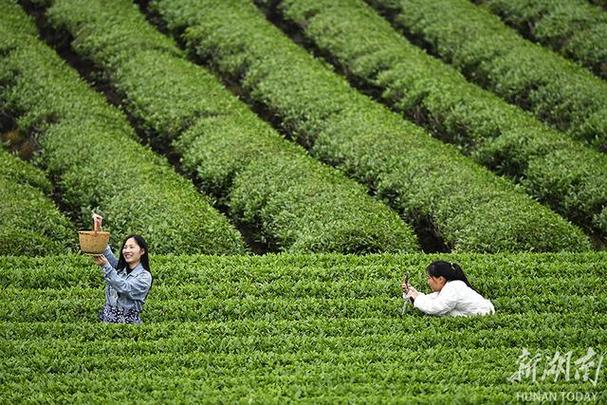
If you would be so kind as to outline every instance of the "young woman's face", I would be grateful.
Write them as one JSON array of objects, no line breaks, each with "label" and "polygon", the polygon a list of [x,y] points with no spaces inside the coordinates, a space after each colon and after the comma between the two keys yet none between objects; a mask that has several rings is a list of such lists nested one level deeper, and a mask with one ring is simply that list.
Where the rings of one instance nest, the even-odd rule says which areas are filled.
[{"label": "young woman's face", "polygon": [[146,251],[140,247],[135,239],[136,238],[129,238],[126,242],[122,250],[123,255],[127,264],[132,268],[140,262],[141,258]]},{"label": "young woman's face", "polygon": [[435,276],[428,275],[428,279],[427,280],[428,284],[433,292],[438,292],[443,288],[446,283],[446,279],[442,276],[438,277],[433,277]]}]

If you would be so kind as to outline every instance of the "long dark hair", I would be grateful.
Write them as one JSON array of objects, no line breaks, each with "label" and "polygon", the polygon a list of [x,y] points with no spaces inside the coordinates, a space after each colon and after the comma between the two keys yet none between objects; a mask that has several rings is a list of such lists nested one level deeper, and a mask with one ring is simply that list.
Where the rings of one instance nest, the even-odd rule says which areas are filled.
[{"label": "long dark hair", "polygon": [[138,235],[128,235],[124,240],[121,246],[120,250],[120,254],[117,266],[118,271],[125,269],[129,272],[130,270],[127,265],[126,261],[124,257],[123,250],[126,243],[130,238],[134,238],[137,243],[139,247],[144,249],[144,253],[141,257],[141,264],[143,268],[151,274],[149,263],[148,245],[142,236]]},{"label": "long dark hair", "polygon": [[453,263],[439,260],[433,262],[428,266],[427,271],[430,276],[437,277],[444,277],[448,281],[457,281],[455,280],[463,281],[466,285],[474,290],[474,289],[469,282],[461,267],[457,263]]}]

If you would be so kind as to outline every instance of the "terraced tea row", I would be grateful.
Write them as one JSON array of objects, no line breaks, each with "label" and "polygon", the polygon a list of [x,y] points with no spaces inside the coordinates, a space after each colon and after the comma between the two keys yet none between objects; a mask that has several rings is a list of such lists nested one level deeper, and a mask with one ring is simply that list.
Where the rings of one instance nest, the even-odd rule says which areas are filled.
[{"label": "terraced tea row", "polygon": [[583,65],[600,77],[607,80],[607,13],[602,9],[582,0],[474,0],[476,4],[481,4],[497,15],[507,24],[515,28],[524,36],[542,44]]},{"label": "terraced tea row", "polygon": [[265,10],[273,16],[279,15],[306,38],[354,82],[366,88],[376,89],[382,100],[441,139],[455,144],[477,161],[493,170],[520,180],[529,193],[574,221],[592,227],[607,236],[607,156],[590,149],[543,125],[523,111],[508,104],[493,94],[467,82],[459,72],[428,55],[407,41],[361,0],[322,1],[314,0],[287,0],[273,3],[272,9]]},{"label": "terraced tea row", "polygon": [[74,247],[73,241],[75,233],[73,226],[68,219],[60,212],[51,199],[47,197],[52,191],[51,184],[41,171],[13,156],[0,147],[0,255],[20,254],[25,255],[61,254]]},{"label": "terraced tea row", "polygon": [[230,1],[155,1],[152,6],[173,32],[181,33],[188,50],[202,60],[209,61],[226,80],[236,82],[252,102],[264,106],[283,129],[309,148],[314,156],[337,167],[363,183],[403,215],[421,225],[426,226],[450,248],[457,251],[577,250],[589,248],[580,232],[518,190],[510,183],[493,175],[462,156],[454,149],[430,138],[428,134],[350,88],[344,80],[316,61],[269,23],[251,3]]},{"label": "terraced tea row", "polygon": [[211,207],[206,198],[196,192],[192,184],[176,174],[166,161],[134,141],[135,136],[124,115],[118,110],[109,106],[104,99],[88,87],[75,72],[64,64],[61,58],[32,34],[33,24],[23,11],[10,0],[3,0],[1,4],[0,25],[0,101],[4,112],[13,116],[21,132],[38,136],[42,149],[40,163],[57,181],[64,203],[82,223],[90,223],[90,209],[98,207],[107,215],[112,233],[121,237],[135,231],[146,235],[157,252],[176,252],[239,253],[245,250],[239,233],[221,214]]},{"label": "terraced tea row", "polygon": [[468,79],[494,92],[501,97],[532,112],[539,118],[604,152],[607,152],[607,83],[593,75],[585,69],[540,46],[527,41],[489,12],[465,0],[444,0],[428,2],[421,0],[366,0],[388,15],[396,27],[463,73]]},{"label": "terraced tea row", "polygon": [[[35,397],[41,400],[87,400],[193,401],[218,402],[233,401],[274,402],[292,400],[326,403],[346,400],[391,402],[414,401],[426,403],[459,399],[474,403],[515,402],[517,393],[538,391],[585,391],[605,400],[605,382],[603,373],[593,382],[575,378],[576,360],[588,354],[588,347],[596,353],[594,366],[607,349],[605,304],[607,295],[603,286],[605,253],[584,254],[454,255],[440,257],[461,264],[475,287],[495,303],[497,314],[485,317],[459,318],[428,317],[411,310],[403,315],[399,287],[402,271],[410,271],[413,285],[422,286],[424,266],[439,256],[421,255],[342,256],[336,255],[268,255],[263,257],[153,256],[152,265],[155,282],[147,302],[142,326],[97,324],[95,314],[103,303],[102,278],[90,259],[77,256],[38,258],[0,258],[1,312],[0,346],[3,353],[0,398],[9,402]],[[530,377],[514,382],[523,349],[542,357],[535,383]],[[544,373],[556,352],[571,354],[571,380]]]},{"label": "terraced tea row", "polygon": [[226,90],[213,75],[181,57],[181,51],[147,22],[142,14],[131,3],[123,1],[86,2],[56,1],[48,16],[57,29],[66,30],[77,53],[95,64],[115,87],[129,112],[157,145],[173,145],[180,154],[183,164],[192,175],[196,175],[205,189],[227,205],[234,220],[256,229],[260,238],[281,250],[292,252],[330,252],[357,253],[413,251],[419,249],[412,229],[406,226],[394,211],[368,196],[365,189],[339,172],[310,158],[302,148],[285,140]]}]

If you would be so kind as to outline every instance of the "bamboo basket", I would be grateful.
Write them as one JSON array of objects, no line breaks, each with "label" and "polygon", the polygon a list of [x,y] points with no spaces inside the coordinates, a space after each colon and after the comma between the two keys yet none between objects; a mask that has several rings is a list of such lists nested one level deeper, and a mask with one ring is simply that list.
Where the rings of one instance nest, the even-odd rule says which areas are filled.
[{"label": "bamboo basket", "polygon": [[92,231],[79,231],[79,238],[80,248],[83,253],[93,255],[98,255],[102,254],[109,241],[110,233],[96,229],[96,225],[94,225]]}]

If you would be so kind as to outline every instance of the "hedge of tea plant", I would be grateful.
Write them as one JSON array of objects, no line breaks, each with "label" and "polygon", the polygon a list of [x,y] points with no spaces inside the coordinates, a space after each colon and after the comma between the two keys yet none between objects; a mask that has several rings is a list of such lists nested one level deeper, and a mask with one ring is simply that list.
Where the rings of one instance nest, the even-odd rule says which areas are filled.
[{"label": "hedge of tea plant", "polygon": [[169,40],[146,21],[135,5],[121,1],[102,1],[78,2],[55,1],[47,16],[55,28],[69,33],[75,50],[80,56],[94,62],[120,94],[126,108],[154,144],[167,145],[173,144],[188,171],[197,176],[204,189],[224,201],[234,219],[257,229],[262,239],[282,250],[293,252],[327,252],[360,253],[410,251],[418,249],[412,229],[404,224],[396,212],[370,197],[361,185],[308,156],[304,149],[284,139],[225,89],[213,75],[181,57],[179,48],[168,44]]},{"label": "hedge of tea plant", "polygon": [[550,48],[590,69],[593,73],[602,78],[607,79],[607,14],[604,9],[590,4],[586,1],[580,0],[474,0],[476,4],[481,4],[497,15],[507,24],[518,30],[523,36]]},{"label": "hedge of tea plant", "polygon": [[74,70],[66,65],[56,53],[31,33],[31,24],[12,24],[15,19],[26,20],[23,10],[14,6],[14,2],[4,0],[0,17],[0,102],[4,111],[12,115],[21,131],[39,138],[42,149],[38,162],[55,178],[64,204],[80,217],[83,224],[90,224],[90,209],[97,208],[106,215],[106,222],[116,244],[128,233],[142,233],[157,252],[196,252],[214,254],[241,253],[245,250],[240,234],[223,216],[212,207],[206,197],[198,193],[190,182],[178,176],[165,160],[139,144],[123,113],[107,104],[104,99],[85,84]]},{"label": "hedge of tea plant", "polygon": [[588,241],[578,229],[528,197],[509,182],[497,177],[461,155],[457,150],[430,137],[427,133],[349,87],[345,81],[292,42],[266,20],[251,2],[211,1],[198,2],[169,0],[153,2],[151,6],[174,32],[180,32],[188,50],[202,60],[209,60],[225,79],[236,81],[254,102],[264,106],[279,121],[282,128],[308,147],[314,156],[337,167],[364,184],[406,217],[425,224],[452,249],[458,251],[515,251],[526,250],[543,251],[588,249]]},{"label": "hedge of tea plant", "polygon": [[495,95],[470,83],[455,69],[431,57],[407,41],[362,1],[285,0],[273,3],[272,8],[265,10],[279,15],[301,32],[343,72],[353,81],[378,91],[382,100],[441,139],[455,144],[478,161],[493,170],[519,180],[529,193],[572,220],[607,235],[607,229],[601,219],[607,209],[607,156],[578,143],[540,123],[527,113],[509,104]]},{"label": "hedge of tea plant", "polygon": [[453,65],[470,80],[492,91],[501,97],[532,112],[539,118],[602,151],[607,153],[607,84],[580,66],[543,47],[525,40],[488,11],[465,0],[444,0],[428,2],[421,0],[367,0],[388,15],[395,26],[445,61]]},{"label": "hedge of tea plant", "polygon": [[[607,293],[604,287],[606,253],[578,254],[456,255],[270,255],[259,257],[152,256],[151,268],[155,281],[142,314],[143,325],[108,325],[97,322],[97,313],[104,301],[101,273],[89,258],[73,256],[38,258],[0,258],[0,296],[1,402],[37,401],[42,402],[241,402],[264,403],[295,402],[318,403],[516,403],[524,392],[575,391],[596,394],[595,403],[605,402],[606,382],[603,364],[595,382],[583,379],[583,364],[593,380],[600,358],[607,353]],[[475,288],[494,303],[497,313],[489,317],[445,318],[426,316],[410,308],[403,314],[399,287],[403,271],[411,272],[411,283],[426,292],[424,268],[433,260],[439,258],[460,263]],[[542,359],[536,365],[537,376],[524,375],[524,350]],[[560,373],[550,373],[550,362],[567,361]],[[595,354],[577,365],[591,348]]]},{"label": "hedge of tea plant", "polygon": [[607,9],[607,0],[590,0],[591,3],[601,6],[606,9]]},{"label": "hedge of tea plant", "polygon": [[3,16],[2,23],[4,28],[13,32],[17,32],[34,36],[38,35],[38,31],[33,21],[24,13],[22,11],[17,1],[3,0],[0,4],[4,15]]},{"label": "hedge of tea plant", "polygon": [[53,188],[43,172],[0,148],[0,255],[29,256],[63,254],[74,248],[77,237],[74,227],[70,222],[58,209],[50,198]]}]

